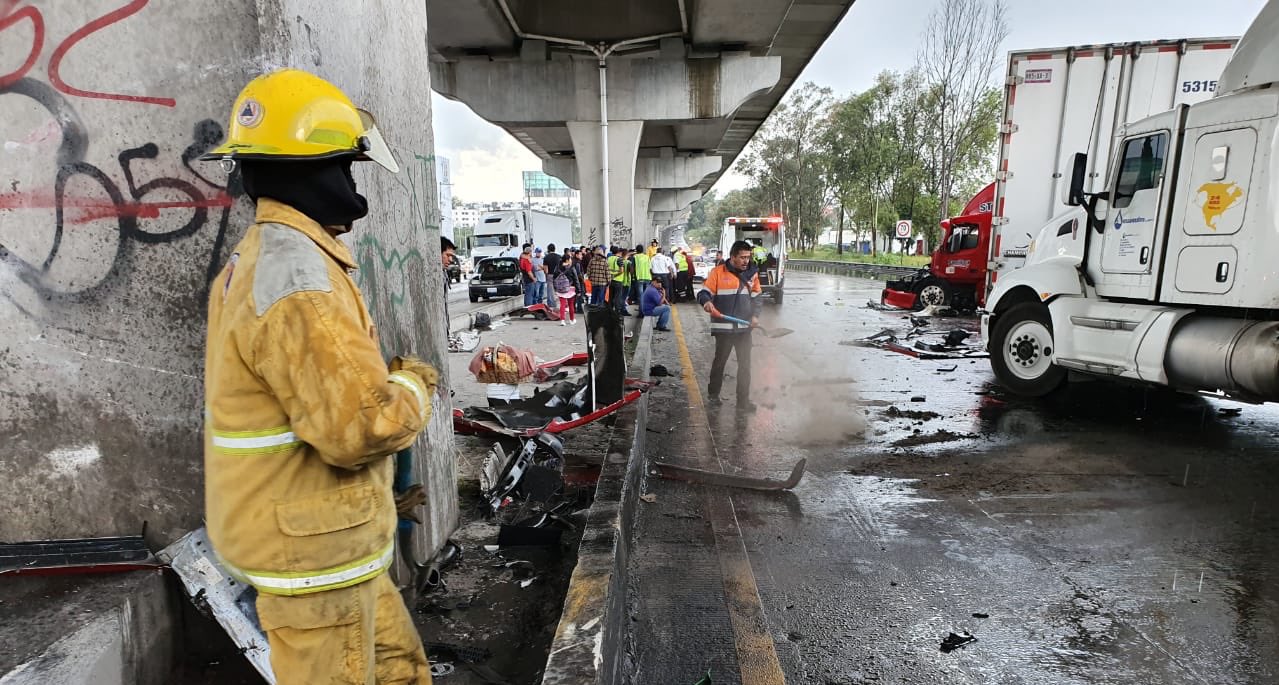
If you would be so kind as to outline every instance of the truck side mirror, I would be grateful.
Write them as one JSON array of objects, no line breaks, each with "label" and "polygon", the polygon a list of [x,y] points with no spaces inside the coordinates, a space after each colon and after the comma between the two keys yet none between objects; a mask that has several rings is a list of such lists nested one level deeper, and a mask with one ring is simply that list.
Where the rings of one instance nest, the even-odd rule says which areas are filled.
[{"label": "truck side mirror", "polygon": [[1087,154],[1083,153],[1076,153],[1073,158],[1072,173],[1066,203],[1071,206],[1082,206],[1086,200],[1084,196],[1084,188],[1087,172]]}]

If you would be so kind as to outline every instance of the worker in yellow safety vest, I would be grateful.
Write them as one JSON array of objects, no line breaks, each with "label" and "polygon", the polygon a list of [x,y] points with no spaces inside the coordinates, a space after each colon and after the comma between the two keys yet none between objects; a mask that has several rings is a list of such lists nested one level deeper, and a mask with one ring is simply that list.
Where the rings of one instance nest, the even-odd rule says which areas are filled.
[{"label": "worker in yellow safety vest", "polygon": [[397,357],[388,365],[380,353],[374,324],[350,272],[358,266],[345,244],[336,238],[369,211],[366,199],[358,193],[351,172],[352,162],[371,159],[394,173],[399,167],[369,114],[356,108],[339,88],[305,71],[286,69],[254,78],[240,93],[233,106],[226,141],[203,157],[240,165],[244,190],[256,203],[256,218],[210,287],[206,351],[204,441],[207,527],[215,552],[228,573],[257,589],[256,612],[268,638],[275,680],[282,685],[316,684],[431,683],[430,669],[419,635],[387,570],[392,563],[397,516],[422,503],[420,485],[413,500],[393,498],[393,454],[410,446],[428,421],[438,376],[434,367],[414,357]]},{"label": "worker in yellow safety vest", "polygon": [[608,265],[611,278],[609,286],[609,301],[621,316],[629,316],[627,305],[628,290],[632,280],[628,262],[629,252],[625,247],[619,247],[613,255],[608,258]]},{"label": "worker in yellow safety vest", "polygon": [[754,263],[758,265],[762,265],[767,261],[769,254],[768,250],[763,245],[762,239],[757,238],[753,240],[753,245],[751,251],[751,258]]}]

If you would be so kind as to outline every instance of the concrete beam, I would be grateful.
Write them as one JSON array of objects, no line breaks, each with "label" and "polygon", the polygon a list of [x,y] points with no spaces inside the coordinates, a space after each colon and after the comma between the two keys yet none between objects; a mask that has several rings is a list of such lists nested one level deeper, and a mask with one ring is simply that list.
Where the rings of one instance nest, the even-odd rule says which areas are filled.
[{"label": "concrete beam", "polygon": [[703,192],[692,188],[691,190],[653,190],[650,201],[649,210],[653,212],[681,212],[702,197]]},{"label": "concrete beam", "polygon": [[720,156],[695,154],[653,158],[641,158],[637,161],[635,178],[636,188],[661,189],[686,189],[695,187],[708,177],[720,171],[722,163]]},{"label": "concrete beam", "polygon": [[543,159],[542,166],[543,172],[561,181],[571,188],[581,190],[581,186],[578,175],[578,167],[576,159],[569,157],[562,157],[550,159]]},{"label": "concrete beam", "polygon": [[[780,57],[755,57],[745,54],[725,54],[718,57],[696,59],[612,58],[608,63],[608,105],[610,118],[640,121],[712,119],[729,116],[750,98],[770,90],[782,75]],[[486,58],[430,63],[431,86],[444,97],[464,102],[483,118],[498,125],[543,124],[554,122],[599,120],[599,70],[595,60],[575,59],[543,61],[510,60],[492,61]]]}]

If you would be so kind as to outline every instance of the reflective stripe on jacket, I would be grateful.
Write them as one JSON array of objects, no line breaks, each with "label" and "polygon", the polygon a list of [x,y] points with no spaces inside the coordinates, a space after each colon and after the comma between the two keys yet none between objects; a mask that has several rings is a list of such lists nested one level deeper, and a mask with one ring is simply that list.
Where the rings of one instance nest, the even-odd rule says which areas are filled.
[{"label": "reflective stripe on jacket", "polygon": [[[702,289],[698,294],[698,302],[703,305],[707,302],[712,302],[717,310],[722,314],[749,321],[761,311],[761,288],[757,270],[753,265],[740,273],[729,270],[725,263],[713,268],[706,277]],[[719,317],[712,316],[710,326],[712,335],[742,333],[749,334],[751,327],[727,321]]]},{"label": "reflective stripe on jacket", "polygon": [[257,218],[210,289],[205,375],[205,460],[207,528],[216,551],[229,572],[266,594],[297,595],[351,586],[375,577],[391,565],[396,515],[391,486],[393,453],[410,446],[429,418],[436,380],[405,370],[390,372],[380,353],[373,324],[360,293],[348,272],[356,266],[347,248],[316,223],[287,205],[264,198],[258,202]]}]

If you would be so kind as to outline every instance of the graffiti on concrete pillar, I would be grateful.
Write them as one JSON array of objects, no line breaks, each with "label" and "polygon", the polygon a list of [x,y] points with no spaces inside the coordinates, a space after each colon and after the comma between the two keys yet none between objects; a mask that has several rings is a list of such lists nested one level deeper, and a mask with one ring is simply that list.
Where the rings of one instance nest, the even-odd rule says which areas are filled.
[{"label": "graffiti on concrete pillar", "polygon": [[[174,107],[177,102],[172,98],[143,95],[110,93],[86,90],[69,84],[61,77],[61,67],[64,60],[82,40],[139,12],[148,4],[149,0],[133,0],[125,5],[94,19],[74,30],[53,49],[49,55],[47,74],[49,82],[56,91],[69,95],[88,98],[123,101]],[[18,8],[22,0],[0,0],[0,33],[24,20],[28,21],[32,30],[32,44],[26,58],[18,68],[7,74],[0,75],[0,88],[4,88],[21,79],[34,67],[44,47],[45,29],[45,20],[38,7],[29,5]]]},{"label": "graffiti on concrete pillar", "polygon": [[[86,157],[91,143],[90,128],[72,103],[80,99],[175,108],[176,99],[152,93],[115,92],[115,88],[72,83],[62,75],[68,63],[93,61],[97,56],[81,42],[135,16],[148,5],[149,0],[111,1],[96,17],[70,29],[59,43],[46,45],[46,18],[39,7],[17,0],[0,0],[0,42],[17,67],[0,75],[0,99],[7,114],[0,122],[5,155],[0,156],[0,266],[8,267],[26,284],[51,301],[91,297],[129,271],[136,253],[150,246],[180,242],[201,233],[206,226],[217,226],[207,238],[211,251],[201,270],[206,286],[220,269],[232,207],[242,192],[236,173],[223,183],[213,182],[191,163],[221,140],[224,128],[211,118],[198,121],[185,148],[167,151],[154,141],[130,141],[103,154],[103,145],[128,135],[118,126],[108,127],[102,141],[94,141],[94,163]],[[44,74],[35,69],[48,50]],[[68,68],[64,73],[81,74],[83,69]],[[182,251],[183,260],[190,261],[190,251]]]},{"label": "graffiti on concrete pillar", "polygon": [[595,246],[600,244],[598,233],[598,228],[595,226],[591,226],[587,231],[585,243],[588,246]]},{"label": "graffiti on concrete pillar", "polygon": [[367,226],[357,229],[353,252],[359,267],[355,274],[356,281],[379,325],[379,343],[385,356],[408,353],[421,355],[438,364],[443,361],[431,358],[430,349],[420,349],[415,341],[422,333],[413,322],[426,320],[430,315],[426,307],[431,277],[443,293],[442,262],[427,255],[437,254],[428,246],[439,240],[439,208],[435,200],[435,157],[413,153],[413,161],[406,163],[403,173],[388,181],[396,185],[407,201],[408,220],[392,222],[384,226]]},{"label": "graffiti on concrete pillar", "polygon": [[631,229],[625,222],[623,218],[619,217],[612,220],[611,224],[612,232],[612,241],[615,245],[626,246],[631,245],[632,236]]},{"label": "graffiti on concrete pillar", "polygon": [[[235,176],[225,185],[216,184],[197,172],[190,163],[222,139],[223,127],[209,118],[196,123],[190,143],[178,159],[198,183],[172,175],[141,179],[137,163],[161,158],[160,146],[152,142],[121,150],[116,156],[120,174],[118,178],[83,159],[90,140],[86,128],[70,102],[48,84],[25,76],[0,87],[0,96],[19,95],[38,103],[50,116],[45,125],[14,139],[35,146],[60,137],[54,168],[49,171],[48,186],[22,189],[17,179],[8,180],[8,188],[0,188],[0,210],[36,210],[35,215],[44,214],[49,223],[35,229],[39,237],[25,236],[28,248],[20,258],[12,241],[25,238],[7,231],[0,235],[0,261],[14,266],[22,280],[46,295],[69,295],[89,293],[126,267],[133,255],[133,244],[169,244],[193,236],[209,223],[211,213],[217,215],[217,231],[204,273],[206,282],[211,281],[220,266],[232,206],[242,191]],[[43,249],[33,258],[32,243]]]}]

